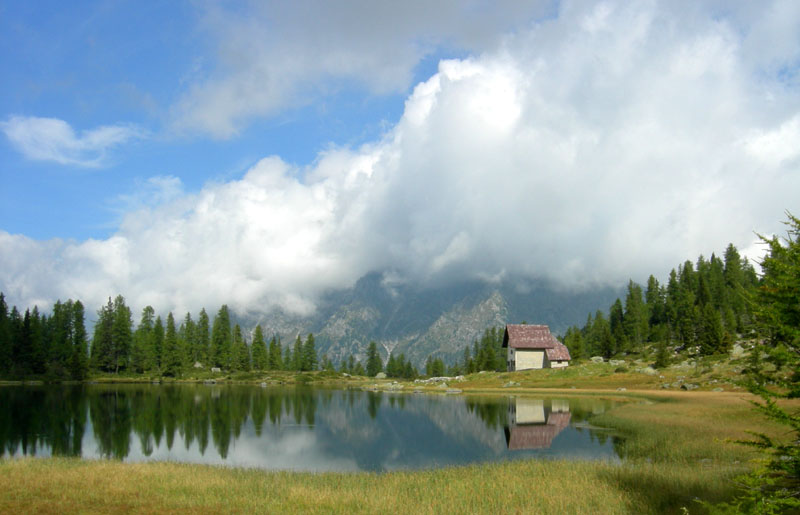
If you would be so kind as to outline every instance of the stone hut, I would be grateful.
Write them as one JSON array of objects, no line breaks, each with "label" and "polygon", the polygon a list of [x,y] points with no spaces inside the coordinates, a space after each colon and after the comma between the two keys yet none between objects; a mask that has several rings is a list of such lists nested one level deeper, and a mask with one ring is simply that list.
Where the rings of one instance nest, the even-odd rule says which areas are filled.
[{"label": "stone hut", "polygon": [[549,368],[559,368],[568,366],[570,358],[569,350],[551,334],[548,325],[508,324],[505,329],[502,347],[508,349],[507,359],[508,371]]}]

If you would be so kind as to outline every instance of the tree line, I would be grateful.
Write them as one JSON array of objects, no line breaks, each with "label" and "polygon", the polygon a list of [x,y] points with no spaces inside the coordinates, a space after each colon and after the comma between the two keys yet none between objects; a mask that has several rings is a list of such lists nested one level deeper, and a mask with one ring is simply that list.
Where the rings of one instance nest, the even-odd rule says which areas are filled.
[{"label": "tree line", "polygon": [[722,259],[713,254],[707,260],[701,255],[694,264],[688,260],[671,271],[665,286],[651,274],[645,288],[631,280],[628,284],[624,302],[619,298],[609,307],[607,315],[601,310],[589,315],[583,327],[572,326],[565,332],[564,341],[573,359],[598,355],[606,358],[642,350],[646,344],[656,344],[658,365],[664,366],[670,344],[681,349],[694,347],[703,355],[726,352],[737,336],[751,333],[756,329],[752,299],[759,285],[759,279],[753,267],[746,258],[741,257],[735,245],[729,244]]}]

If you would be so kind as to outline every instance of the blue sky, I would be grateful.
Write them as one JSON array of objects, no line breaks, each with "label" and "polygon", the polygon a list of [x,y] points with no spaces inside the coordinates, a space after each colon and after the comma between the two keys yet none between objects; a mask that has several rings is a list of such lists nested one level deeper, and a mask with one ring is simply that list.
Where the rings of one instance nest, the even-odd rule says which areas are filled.
[{"label": "blue sky", "polygon": [[387,283],[516,278],[546,279],[570,288],[643,280],[702,253],[721,252],[730,241],[750,255],[758,255],[754,233],[780,233],[785,209],[797,214],[800,185],[800,6],[795,2],[681,2],[563,1],[373,2],[304,0],[293,2],[0,2],[0,288],[13,304],[48,306],[56,299],[79,298],[92,305],[120,292],[137,308],[152,303],[159,311],[193,309],[227,302],[236,310],[310,312],[323,291],[348,287],[369,271],[384,271]]},{"label": "blue sky", "polygon": [[[220,140],[212,137],[182,134],[169,129],[169,109],[207,67],[213,67],[217,42],[199,26],[204,13],[195,2],[73,2],[3,2],[0,20],[0,110],[7,118],[14,115],[54,118],[67,122],[77,134],[100,126],[133,125],[144,134],[105,151],[101,166],[64,165],[50,160],[32,159],[19,152],[7,138],[0,143],[3,187],[0,197],[1,229],[38,239],[59,238],[104,238],[113,233],[119,221],[120,196],[130,195],[151,175],[178,176],[187,190],[197,190],[208,180],[224,181],[241,175],[260,158],[273,154],[300,165],[312,162],[319,151],[330,145],[356,145],[376,138],[399,119],[411,83],[389,94],[372,95],[361,84],[333,84],[331,94],[254,121],[234,138]],[[413,66],[415,80],[434,74],[438,60],[435,50]]]}]

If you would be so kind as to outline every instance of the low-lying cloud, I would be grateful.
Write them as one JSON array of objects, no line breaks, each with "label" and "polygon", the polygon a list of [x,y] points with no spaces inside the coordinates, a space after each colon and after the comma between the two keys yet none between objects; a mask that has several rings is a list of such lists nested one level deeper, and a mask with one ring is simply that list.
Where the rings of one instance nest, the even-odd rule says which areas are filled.
[{"label": "low-lying cloud", "polygon": [[209,184],[196,193],[185,193],[170,179],[170,197],[155,206],[141,203],[125,216],[116,234],[107,240],[41,242],[0,232],[0,288],[18,305],[46,304],[56,298],[80,298],[92,306],[120,291],[138,308],[151,303],[158,311],[212,309],[224,302],[241,312],[283,308],[300,314],[312,311],[319,295],[327,289],[347,287],[371,270],[390,270],[393,280],[432,284],[465,278],[537,277],[570,287],[643,280],[648,273],[664,274],[681,261],[723,249],[729,241],[744,249],[754,241],[753,231],[780,233],[785,208],[797,212],[800,187],[800,97],[796,84],[799,47],[783,45],[778,52],[760,35],[771,30],[772,38],[797,40],[799,15],[783,2],[728,19],[696,7],[671,11],[672,4],[622,2],[587,7],[565,4],[558,16],[504,38],[495,49],[465,59],[442,61],[437,74],[417,86],[406,102],[403,118],[382,139],[356,149],[334,147],[306,168],[293,167],[277,157],[264,158],[237,181]]}]

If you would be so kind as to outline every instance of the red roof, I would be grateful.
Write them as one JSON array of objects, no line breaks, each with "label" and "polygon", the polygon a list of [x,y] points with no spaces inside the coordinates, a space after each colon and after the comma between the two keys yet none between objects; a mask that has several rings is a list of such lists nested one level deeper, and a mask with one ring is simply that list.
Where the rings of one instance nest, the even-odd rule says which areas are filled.
[{"label": "red roof", "polygon": [[569,425],[571,415],[568,411],[563,413],[551,413],[546,424],[532,425],[516,425],[507,430],[506,434],[508,450],[549,448],[554,438],[565,428]]},{"label": "red roof", "polygon": [[503,347],[509,347],[517,349],[545,349],[547,356],[550,361],[571,359],[567,348],[562,344],[551,334],[548,325],[508,324],[505,329],[503,343]]}]

